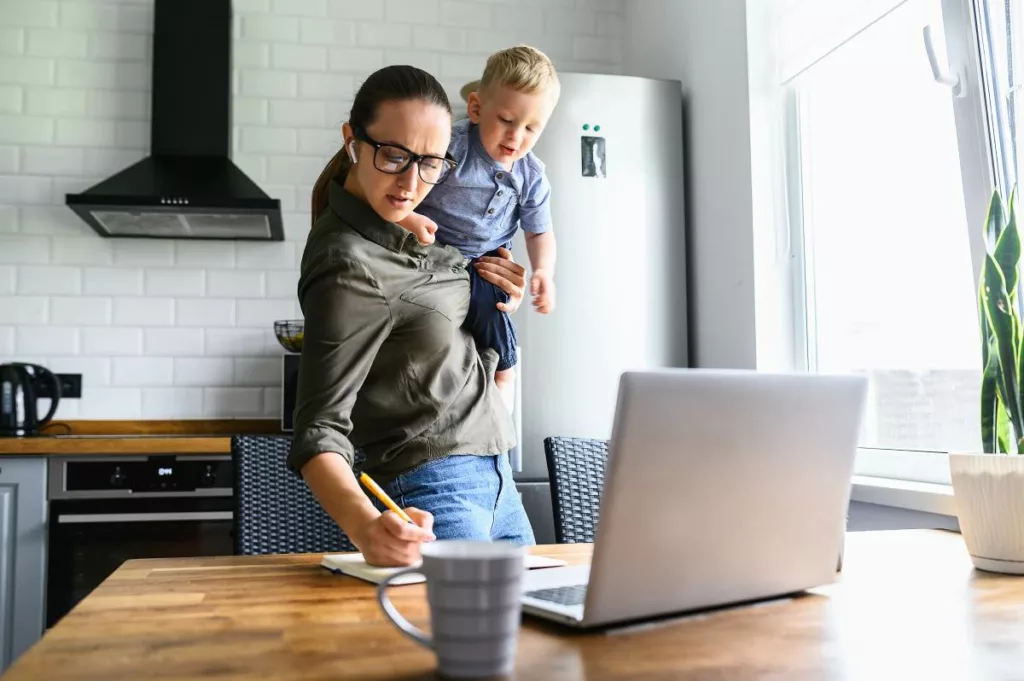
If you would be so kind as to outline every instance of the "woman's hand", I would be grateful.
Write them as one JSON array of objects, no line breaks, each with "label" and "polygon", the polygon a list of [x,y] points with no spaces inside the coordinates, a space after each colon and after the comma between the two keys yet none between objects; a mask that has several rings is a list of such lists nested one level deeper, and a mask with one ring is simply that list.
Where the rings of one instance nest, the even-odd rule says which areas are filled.
[{"label": "woman's hand", "polygon": [[525,276],[525,268],[515,262],[510,251],[502,247],[498,251],[500,257],[483,256],[477,259],[473,265],[483,279],[499,287],[510,296],[508,303],[497,303],[498,309],[510,314],[517,310],[524,296],[526,283]]},{"label": "woman's hand", "polygon": [[430,513],[413,508],[403,509],[416,524],[412,525],[404,521],[396,514],[390,511],[381,514],[355,532],[350,534],[352,541],[362,553],[365,560],[372,565],[384,567],[408,566],[420,559],[419,547],[421,542],[435,540],[432,530],[433,517]]},{"label": "woman's hand", "polygon": [[380,513],[360,486],[350,465],[341,455],[335,452],[322,452],[305,463],[301,470],[304,479],[325,510],[346,533],[369,564],[388,567],[409,565],[420,559],[419,548],[421,542],[434,540],[433,517],[430,513],[413,508],[404,509],[415,524],[407,523],[391,511]]}]

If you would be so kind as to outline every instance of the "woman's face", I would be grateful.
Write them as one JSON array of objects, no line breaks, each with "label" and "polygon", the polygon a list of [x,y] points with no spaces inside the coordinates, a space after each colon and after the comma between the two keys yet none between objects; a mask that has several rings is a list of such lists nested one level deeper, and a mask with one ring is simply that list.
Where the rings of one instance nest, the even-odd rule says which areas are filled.
[{"label": "woman's face", "polygon": [[[419,174],[419,164],[414,163],[401,174],[394,175],[377,170],[374,161],[376,150],[370,143],[356,138],[351,126],[347,123],[342,127],[346,148],[355,140],[356,163],[352,165],[344,186],[353,194],[363,199],[384,219],[395,223],[408,216],[429,192],[433,185],[423,182]],[[445,157],[451,134],[451,116],[444,108],[421,99],[384,102],[378,107],[374,121],[364,131],[368,137],[377,142],[401,146],[415,153]]]}]

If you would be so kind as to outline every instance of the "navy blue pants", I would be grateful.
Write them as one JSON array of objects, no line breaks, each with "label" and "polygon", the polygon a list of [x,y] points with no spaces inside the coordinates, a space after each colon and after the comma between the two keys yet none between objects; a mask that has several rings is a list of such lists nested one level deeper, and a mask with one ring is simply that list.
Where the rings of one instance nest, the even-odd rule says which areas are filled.
[{"label": "navy blue pants", "polygon": [[[473,336],[478,347],[495,349],[499,358],[496,371],[508,370],[518,364],[518,346],[515,328],[508,314],[496,308],[497,302],[508,303],[511,297],[500,288],[483,279],[472,265],[469,270],[471,288],[469,309],[463,325]],[[497,251],[493,251],[485,255],[498,257]]]}]

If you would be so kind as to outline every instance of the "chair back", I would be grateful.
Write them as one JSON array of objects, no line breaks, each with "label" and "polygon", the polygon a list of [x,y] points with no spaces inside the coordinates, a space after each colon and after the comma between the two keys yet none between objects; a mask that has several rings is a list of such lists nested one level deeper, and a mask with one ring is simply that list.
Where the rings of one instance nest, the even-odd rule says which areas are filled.
[{"label": "chair back", "polygon": [[235,554],[242,555],[296,553],[331,553],[357,550],[344,533],[320,505],[302,478],[289,470],[286,463],[291,441],[289,436],[241,435],[232,437],[231,446],[234,471],[234,530]]},{"label": "chair back", "polygon": [[556,543],[589,543],[595,540],[601,493],[604,482],[609,441],[583,438],[549,437],[544,440],[545,453],[550,480]]}]

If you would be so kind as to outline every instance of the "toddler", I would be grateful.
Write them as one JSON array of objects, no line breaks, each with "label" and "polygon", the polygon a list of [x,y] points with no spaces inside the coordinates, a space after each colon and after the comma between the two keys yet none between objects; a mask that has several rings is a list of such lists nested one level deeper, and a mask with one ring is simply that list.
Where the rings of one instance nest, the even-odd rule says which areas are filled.
[{"label": "toddler", "polygon": [[[469,259],[497,255],[499,248],[509,249],[518,227],[523,229],[531,268],[530,289],[535,310],[546,315],[555,308],[554,274],[556,247],[549,207],[550,187],[542,162],[531,152],[556,106],[561,88],[552,62],[541,51],[522,45],[499,51],[488,58],[478,89],[468,96],[468,118],[454,123],[448,152],[458,164],[442,184],[435,186],[412,215],[401,223],[425,241],[431,232],[438,242],[456,247]],[[495,380],[506,403],[512,409],[514,393],[514,368],[518,362],[516,334],[507,310],[508,295],[482,278],[476,267],[470,267],[471,286],[470,305],[464,326],[470,330],[479,346],[493,348],[499,357]]]}]

